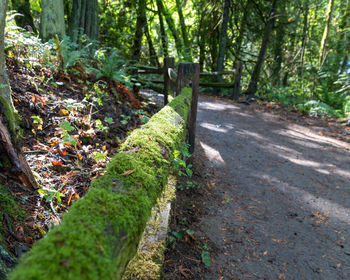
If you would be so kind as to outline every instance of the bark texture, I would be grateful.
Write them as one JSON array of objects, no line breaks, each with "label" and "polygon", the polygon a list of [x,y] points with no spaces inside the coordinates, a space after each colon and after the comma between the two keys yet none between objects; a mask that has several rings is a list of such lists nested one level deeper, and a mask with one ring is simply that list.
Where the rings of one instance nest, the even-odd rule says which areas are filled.
[{"label": "bark texture", "polygon": [[61,38],[65,35],[65,30],[64,9],[63,0],[41,0],[41,8],[42,10],[40,18],[40,36],[45,42],[53,38],[57,35]]},{"label": "bark texture", "polygon": [[146,8],[147,4],[146,0],[139,0],[138,2],[137,15],[136,29],[135,30],[134,41],[132,49],[132,59],[136,61],[138,61],[140,57],[142,44],[143,32],[147,22],[146,13]]},{"label": "bark texture", "polygon": [[68,34],[73,42],[80,42],[81,36],[85,34],[87,37],[93,40],[97,40],[99,35],[99,21],[98,16],[99,12],[97,0],[73,0],[73,4],[69,22]]}]

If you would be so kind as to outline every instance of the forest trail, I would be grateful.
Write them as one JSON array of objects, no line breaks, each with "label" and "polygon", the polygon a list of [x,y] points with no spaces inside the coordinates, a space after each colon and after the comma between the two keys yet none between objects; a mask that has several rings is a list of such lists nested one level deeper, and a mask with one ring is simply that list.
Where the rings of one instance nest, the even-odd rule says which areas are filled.
[{"label": "forest trail", "polygon": [[196,237],[207,240],[211,249],[212,265],[208,270],[195,272],[194,279],[275,279],[350,279],[350,145],[342,141],[320,135],[307,126],[284,120],[278,115],[256,111],[249,106],[221,100],[211,97],[200,96],[198,107],[196,150],[194,156],[195,164],[203,165],[196,168],[202,187],[201,201],[192,207],[203,208],[194,228]]}]

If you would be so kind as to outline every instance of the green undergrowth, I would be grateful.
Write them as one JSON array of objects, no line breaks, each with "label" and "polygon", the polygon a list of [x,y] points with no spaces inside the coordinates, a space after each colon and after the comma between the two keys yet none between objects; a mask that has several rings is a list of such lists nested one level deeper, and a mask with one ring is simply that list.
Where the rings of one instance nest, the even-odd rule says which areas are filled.
[{"label": "green undergrowth", "polygon": [[129,260],[135,255],[138,244],[146,224],[151,214],[151,210],[164,188],[171,168],[173,152],[185,138],[187,117],[190,108],[191,90],[186,88],[182,95],[178,96],[158,113],[152,117],[148,123],[130,134],[127,140],[108,165],[105,175],[93,181],[91,188],[84,198],[78,200],[64,217],[61,225],[56,227],[44,238],[37,243],[29,253],[25,255],[14,272],[10,275],[10,279],[37,279],[121,279],[122,275]]}]

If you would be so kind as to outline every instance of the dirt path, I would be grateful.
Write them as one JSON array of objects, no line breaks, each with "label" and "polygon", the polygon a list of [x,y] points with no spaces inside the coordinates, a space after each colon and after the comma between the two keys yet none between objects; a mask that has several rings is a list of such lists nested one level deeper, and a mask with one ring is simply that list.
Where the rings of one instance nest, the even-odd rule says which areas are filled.
[{"label": "dirt path", "polygon": [[[350,279],[350,144],[314,133],[309,127],[282,120],[279,116],[252,110],[250,106],[240,105],[207,97],[200,97],[197,127],[197,143],[194,162],[205,164],[196,170],[203,188],[198,196],[201,203],[190,203],[187,210],[194,216],[198,215],[190,226],[195,229],[196,238],[208,241],[211,248],[212,266],[208,269],[188,267],[189,270],[172,271],[168,279],[296,279]],[[187,254],[178,248],[177,254]],[[174,256],[170,254],[169,263]]]}]

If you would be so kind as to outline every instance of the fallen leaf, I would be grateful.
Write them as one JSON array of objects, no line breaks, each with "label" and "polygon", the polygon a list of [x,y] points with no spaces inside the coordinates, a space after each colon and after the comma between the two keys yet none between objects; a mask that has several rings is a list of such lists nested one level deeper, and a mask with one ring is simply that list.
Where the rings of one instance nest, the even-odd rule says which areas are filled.
[{"label": "fallen leaf", "polygon": [[128,170],[119,175],[120,176],[127,176],[133,173],[134,171],[135,173],[135,169],[131,170]]},{"label": "fallen leaf", "polygon": [[82,155],[79,153],[77,153],[77,156],[80,161],[82,160]]},{"label": "fallen leaf", "polygon": [[65,116],[69,115],[69,114],[68,110],[64,109],[61,109],[59,112],[59,113],[61,116]]}]

